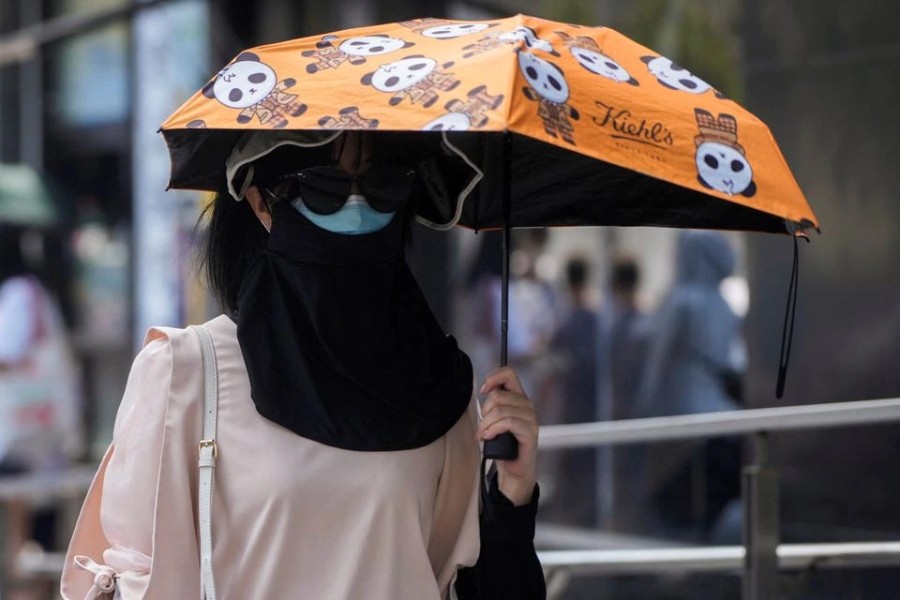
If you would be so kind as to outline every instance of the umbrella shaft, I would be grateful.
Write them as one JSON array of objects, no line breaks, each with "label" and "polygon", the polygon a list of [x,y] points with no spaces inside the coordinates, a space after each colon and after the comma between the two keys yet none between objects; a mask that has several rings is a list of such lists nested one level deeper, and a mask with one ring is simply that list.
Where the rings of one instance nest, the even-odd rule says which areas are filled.
[{"label": "umbrella shaft", "polygon": [[501,315],[501,355],[500,364],[505,367],[508,363],[508,341],[509,281],[510,275],[509,271],[511,238],[511,168],[512,154],[511,150],[512,140],[510,132],[505,132],[504,138],[503,183],[502,214],[503,231],[502,249],[503,253],[502,266]]},{"label": "umbrella shaft", "polygon": [[[501,366],[508,366],[508,349],[509,271],[511,239],[512,141],[511,133],[507,131],[504,135],[503,166],[503,194],[502,203],[503,241],[502,284],[501,307]],[[518,443],[512,433],[506,432],[484,442],[483,455],[485,459],[506,460],[515,460],[518,456]]]}]

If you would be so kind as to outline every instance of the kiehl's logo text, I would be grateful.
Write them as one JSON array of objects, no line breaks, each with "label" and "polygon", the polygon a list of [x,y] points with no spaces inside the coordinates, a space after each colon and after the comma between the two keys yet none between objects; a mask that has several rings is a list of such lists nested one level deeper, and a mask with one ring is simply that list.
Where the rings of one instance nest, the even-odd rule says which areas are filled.
[{"label": "kiehl's logo text", "polygon": [[674,142],[673,135],[662,122],[649,122],[645,119],[638,120],[628,109],[619,109],[607,105],[600,101],[595,101],[596,107],[601,110],[601,114],[593,117],[593,122],[598,126],[612,129],[619,134],[611,134],[615,138],[629,140],[659,147],[663,145],[672,146]]}]

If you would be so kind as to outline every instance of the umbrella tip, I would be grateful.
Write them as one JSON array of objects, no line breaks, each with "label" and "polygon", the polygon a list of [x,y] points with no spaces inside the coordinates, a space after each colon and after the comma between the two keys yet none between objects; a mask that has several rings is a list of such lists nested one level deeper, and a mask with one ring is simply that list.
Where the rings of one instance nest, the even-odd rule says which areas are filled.
[{"label": "umbrella tip", "polygon": [[811,220],[806,219],[802,219],[800,223],[800,227],[804,230],[808,229],[812,229],[816,231],[816,233],[821,235],[821,228],[813,223]]}]

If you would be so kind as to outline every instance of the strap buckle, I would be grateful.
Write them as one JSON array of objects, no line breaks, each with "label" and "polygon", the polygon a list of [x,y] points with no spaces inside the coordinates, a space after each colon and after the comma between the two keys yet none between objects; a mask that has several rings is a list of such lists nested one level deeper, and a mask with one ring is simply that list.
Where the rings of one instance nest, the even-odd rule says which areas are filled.
[{"label": "strap buckle", "polygon": [[215,439],[209,439],[205,440],[200,440],[198,447],[198,451],[202,452],[203,447],[211,447],[212,449],[214,459],[218,459],[218,452],[217,445]]}]

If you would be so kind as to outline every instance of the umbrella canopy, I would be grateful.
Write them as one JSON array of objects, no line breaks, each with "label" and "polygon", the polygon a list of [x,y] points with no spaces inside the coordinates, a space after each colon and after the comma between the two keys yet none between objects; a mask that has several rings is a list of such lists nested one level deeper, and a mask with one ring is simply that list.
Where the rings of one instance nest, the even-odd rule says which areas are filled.
[{"label": "umbrella canopy", "polygon": [[58,215],[44,183],[38,174],[30,166],[19,164],[0,164],[0,221],[21,226],[30,226],[45,227],[54,225],[57,221]]},{"label": "umbrella canopy", "polygon": [[332,132],[343,129],[403,132],[444,132],[487,176],[480,187],[445,226],[502,227],[504,189],[510,187],[509,224],[514,227],[573,225],[640,225],[790,232],[819,227],[817,220],[789,170],[768,128],[756,117],[677,64],[606,27],[583,27],[519,15],[486,21],[456,21],[430,18],[354,29],[257,47],[240,54],[169,118],[161,127],[172,157],[171,188],[224,189],[226,160],[247,131],[299,130]]}]

